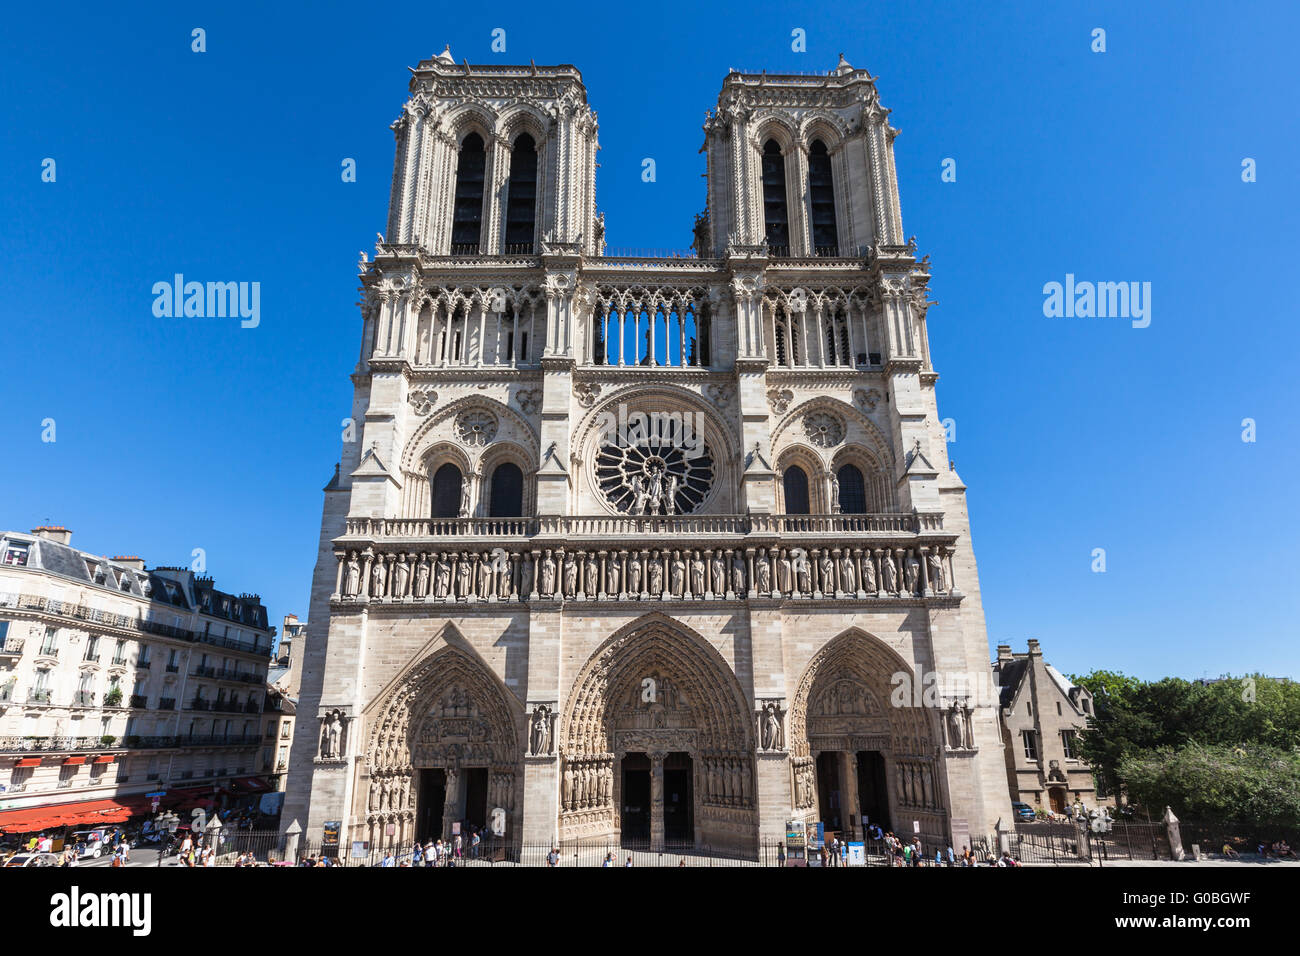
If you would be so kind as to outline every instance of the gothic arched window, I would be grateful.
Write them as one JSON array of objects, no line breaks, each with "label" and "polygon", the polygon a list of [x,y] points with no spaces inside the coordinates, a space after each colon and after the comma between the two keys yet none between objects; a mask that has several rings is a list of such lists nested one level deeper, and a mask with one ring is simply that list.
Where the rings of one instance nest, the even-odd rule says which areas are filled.
[{"label": "gothic arched window", "polygon": [[433,518],[451,518],[458,517],[460,512],[462,489],[462,475],[456,465],[449,462],[442,465],[435,473],[432,485]]},{"label": "gothic arched window", "polygon": [[512,151],[507,193],[505,248],[506,254],[525,254],[534,252],[536,207],[536,192],[538,161],[536,146],[532,137],[525,133],[516,139]]},{"label": "gothic arched window", "polygon": [[857,466],[850,464],[845,464],[838,471],[840,508],[842,513],[849,514],[862,514],[867,513],[865,484],[862,472]]},{"label": "gothic arched window", "polygon": [[831,161],[826,145],[820,140],[815,140],[811,147],[808,161],[812,232],[812,237],[815,255],[822,256],[835,256],[839,254],[834,192]]},{"label": "gothic arched window", "polygon": [[789,256],[789,234],[785,164],[780,148],[775,140],[768,140],[764,145],[761,164],[766,242],[774,256]]},{"label": "gothic arched window", "polygon": [[471,133],[461,144],[457,169],[457,175],[454,199],[451,250],[451,254],[474,254],[480,251],[481,228],[483,208],[486,156],[483,139],[478,133]]},{"label": "gothic arched window", "polygon": [[507,462],[499,465],[493,470],[490,483],[489,517],[496,518],[520,517],[523,513],[523,478],[521,469],[515,463]]},{"label": "gothic arched window", "polygon": [[809,486],[807,474],[803,469],[797,466],[790,466],[784,470],[783,482],[785,505],[785,514],[804,515],[810,514],[809,491]]}]

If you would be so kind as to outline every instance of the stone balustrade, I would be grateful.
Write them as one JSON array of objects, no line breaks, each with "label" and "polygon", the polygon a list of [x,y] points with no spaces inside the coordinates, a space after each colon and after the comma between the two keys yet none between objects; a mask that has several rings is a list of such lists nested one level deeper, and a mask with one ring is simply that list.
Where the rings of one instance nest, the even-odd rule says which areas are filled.
[{"label": "stone balustrade", "polygon": [[550,516],[515,518],[445,518],[433,519],[347,518],[344,538],[367,539],[497,539],[542,537],[568,539],[579,538],[648,538],[680,537],[693,540],[701,536],[821,536],[838,540],[846,536],[912,536],[920,534],[943,534],[942,512],[909,512],[876,514],[770,515],[731,514]]}]

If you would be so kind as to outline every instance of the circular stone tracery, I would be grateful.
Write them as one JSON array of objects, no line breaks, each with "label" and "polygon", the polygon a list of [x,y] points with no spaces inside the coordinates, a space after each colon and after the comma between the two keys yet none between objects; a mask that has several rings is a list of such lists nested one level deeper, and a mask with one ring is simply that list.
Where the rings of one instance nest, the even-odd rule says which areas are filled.
[{"label": "circular stone tracery", "polygon": [[632,515],[667,515],[692,513],[701,506],[712,486],[714,477],[713,461],[708,448],[701,440],[686,448],[673,434],[655,434],[633,444],[605,443],[598,450],[595,468],[597,484],[608,501],[619,512]]}]

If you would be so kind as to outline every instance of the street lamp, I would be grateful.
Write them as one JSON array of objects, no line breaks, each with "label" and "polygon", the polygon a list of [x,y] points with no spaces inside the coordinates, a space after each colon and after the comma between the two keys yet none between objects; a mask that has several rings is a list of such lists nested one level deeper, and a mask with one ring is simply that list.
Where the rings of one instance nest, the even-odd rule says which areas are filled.
[{"label": "street lamp", "polygon": [[159,847],[158,866],[161,867],[165,851],[171,837],[179,823],[179,819],[176,814],[169,810],[158,815],[154,822],[159,836]]}]

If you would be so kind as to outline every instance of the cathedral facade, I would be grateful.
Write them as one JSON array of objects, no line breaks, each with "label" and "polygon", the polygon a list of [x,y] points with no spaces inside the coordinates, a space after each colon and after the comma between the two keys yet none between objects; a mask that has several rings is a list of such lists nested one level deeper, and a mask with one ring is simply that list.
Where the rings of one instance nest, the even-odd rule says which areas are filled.
[{"label": "cathedral facade", "polygon": [[845,62],[823,76],[730,73],[704,125],[708,190],[691,252],[668,257],[607,255],[595,193],[597,121],[575,67],[457,65],[447,51],[418,65],[399,120],[387,231],[360,264],[362,330],[350,436],[325,499],[283,823],[381,846],[447,835],[457,821],[529,843],[616,839],[751,850],[798,819],[861,835],[864,820],[935,843],[985,835],[1010,816],[996,698],[978,692],[992,681],[963,484],[949,465],[926,332],[928,265],[903,234],[889,120],[870,74]]}]

